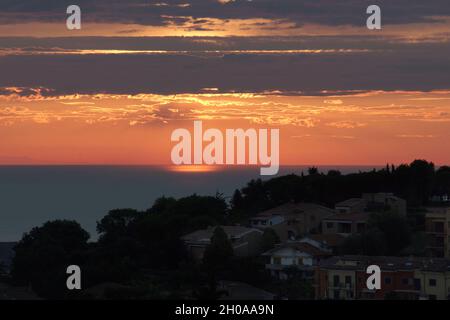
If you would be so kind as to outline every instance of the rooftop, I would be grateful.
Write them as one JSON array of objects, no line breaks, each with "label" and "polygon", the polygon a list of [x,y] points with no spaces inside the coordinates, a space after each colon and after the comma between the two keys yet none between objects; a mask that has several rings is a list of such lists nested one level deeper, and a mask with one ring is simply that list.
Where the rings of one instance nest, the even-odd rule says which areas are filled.
[{"label": "rooftop", "polygon": [[263,216],[284,215],[289,215],[307,213],[312,214],[310,213],[317,214],[333,214],[334,212],[333,210],[324,206],[312,203],[306,203],[302,202],[298,203],[290,202],[279,206],[262,212],[257,215],[258,218]]},{"label": "rooftop", "polygon": [[[181,238],[185,241],[202,242],[209,242],[217,226],[209,227],[205,229],[195,231],[186,235]],[[228,236],[230,238],[238,238],[242,236],[251,232],[255,232],[262,233],[262,231],[253,228],[249,228],[241,226],[220,226]]]},{"label": "rooftop", "polygon": [[331,254],[330,253],[324,250],[322,250],[310,244],[303,242],[296,241],[294,242],[288,242],[279,246],[276,247],[264,253],[263,255],[271,255],[279,251],[287,248],[291,248],[297,251],[313,256],[328,256]]},{"label": "rooftop", "polygon": [[341,214],[336,214],[332,216],[325,219],[323,220],[330,221],[342,221],[361,222],[366,222],[368,219],[369,215],[366,213],[345,213]]},{"label": "rooftop", "polygon": [[349,256],[335,256],[321,261],[320,266],[322,269],[357,270],[365,270],[370,265],[378,265],[383,270],[400,270],[404,271],[409,270],[417,270],[441,272],[448,271],[450,272],[450,259],[437,258],[403,257],[371,256],[347,255]]},{"label": "rooftop", "polygon": [[329,246],[333,247],[338,246],[342,244],[346,238],[346,237],[340,234],[316,234],[312,235],[307,236],[313,240],[321,242],[326,244]]},{"label": "rooftop", "polygon": [[337,203],[336,202],[335,207],[348,207],[357,205],[361,203],[365,202],[365,200],[361,198],[352,198],[345,200]]}]

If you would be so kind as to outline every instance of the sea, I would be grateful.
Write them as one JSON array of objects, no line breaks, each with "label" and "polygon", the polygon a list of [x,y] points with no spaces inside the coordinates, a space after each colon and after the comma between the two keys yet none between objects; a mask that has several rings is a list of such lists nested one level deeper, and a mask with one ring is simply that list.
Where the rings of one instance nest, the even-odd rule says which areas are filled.
[{"label": "sea", "polygon": [[[24,233],[50,220],[63,219],[76,220],[90,233],[92,242],[97,240],[96,223],[112,209],[121,208],[131,208],[142,210],[149,208],[158,197],[167,196],[178,198],[194,194],[203,195],[214,195],[221,192],[226,199],[230,199],[234,191],[243,187],[252,179],[260,178],[258,167],[240,167],[196,172],[174,171],[162,166],[0,166],[0,242],[18,241]],[[368,171],[381,166],[319,166],[319,171],[326,172],[331,169],[338,169],[344,174],[361,171]],[[309,166],[289,166],[280,168],[279,175],[306,172]]]}]

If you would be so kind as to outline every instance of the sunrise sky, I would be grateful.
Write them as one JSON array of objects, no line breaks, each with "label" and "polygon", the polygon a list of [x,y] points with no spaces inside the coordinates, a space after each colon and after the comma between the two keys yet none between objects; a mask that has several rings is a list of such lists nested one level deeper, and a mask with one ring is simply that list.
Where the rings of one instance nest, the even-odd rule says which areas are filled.
[{"label": "sunrise sky", "polygon": [[366,9],[373,1],[289,0],[203,0],[167,1],[140,0],[124,1],[78,1],[82,14],[82,30],[66,30],[66,8],[73,2],[24,0],[19,2],[0,1],[0,164],[170,164],[170,134],[176,128],[192,128],[194,120],[203,120],[204,128],[280,128],[280,165],[369,165],[409,162],[416,158],[424,158],[439,164],[450,164],[450,155],[447,146],[450,136],[450,2],[446,0],[389,0],[376,1],[382,10],[383,29],[371,31],[366,28]]}]

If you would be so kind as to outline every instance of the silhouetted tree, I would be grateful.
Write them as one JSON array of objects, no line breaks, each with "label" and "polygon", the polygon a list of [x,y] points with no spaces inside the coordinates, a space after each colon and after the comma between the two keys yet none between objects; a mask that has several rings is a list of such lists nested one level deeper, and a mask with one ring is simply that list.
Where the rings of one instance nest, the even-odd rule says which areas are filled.
[{"label": "silhouetted tree", "polygon": [[83,258],[88,246],[89,235],[76,221],[59,220],[47,222],[42,226],[33,228],[30,232],[26,233],[14,248],[15,254],[12,264],[12,276],[14,281],[21,284],[26,285],[30,284],[37,294],[46,298],[65,298],[68,293],[66,286],[66,267],[73,264],[78,265],[83,264]]},{"label": "silhouetted tree", "polygon": [[280,238],[272,228],[266,228],[262,236],[262,249],[265,251],[269,250],[275,247],[275,245],[280,243]]}]

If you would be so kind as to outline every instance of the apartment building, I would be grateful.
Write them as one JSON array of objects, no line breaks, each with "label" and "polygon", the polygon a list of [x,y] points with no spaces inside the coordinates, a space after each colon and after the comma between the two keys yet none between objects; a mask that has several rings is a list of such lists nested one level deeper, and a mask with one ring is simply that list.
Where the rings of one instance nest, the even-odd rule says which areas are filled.
[{"label": "apartment building", "polygon": [[429,241],[428,245],[427,250],[431,256],[436,257],[443,257],[450,258],[450,207],[431,207],[427,208],[427,212],[425,216],[425,230],[428,236]]},{"label": "apartment building", "polygon": [[[400,299],[405,300],[430,299],[446,300],[450,298],[450,259],[415,258],[407,257],[379,257],[357,256],[336,256],[326,260],[322,260],[316,269],[314,286],[316,299],[348,300],[359,299],[363,300],[368,299]],[[382,287],[378,290],[369,290],[366,283],[369,276],[366,272],[368,265],[378,265],[381,270],[380,278]]]},{"label": "apartment building", "polygon": [[[238,256],[254,256],[261,253],[261,240],[263,231],[256,229],[248,228],[240,226],[220,226],[224,231],[229,239],[235,255]],[[208,227],[208,228],[196,231],[186,235],[181,238],[187,248],[188,252],[195,261],[202,261],[206,247],[211,243],[211,239],[214,233],[215,227]]]},{"label": "apartment building", "polygon": [[352,198],[335,204],[335,209],[336,213],[341,214],[346,214],[366,212],[383,211],[390,210],[390,211],[398,213],[402,215],[406,215],[407,207],[405,200],[395,196],[393,193],[379,192],[381,193],[363,193],[361,198]]},{"label": "apartment building", "polygon": [[271,276],[283,280],[289,279],[291,273],[295,273],[303,278],[308,279],[312,278],[314,274],[314,269],[321,260],[332,255],[332,250],[322,243],[309,238],[305,238],[298,241],[290,241],[280,245],[264,253],[263,256],[268,257],[268,262],[264,268],[270,272]]},{"label": "apartment building", "polygon": [[450,300],[450,261],[447,259],[429,259],[423,264],[422,268],[415,271],[415,278],[421,293],[421,298],[429,300]]},{"label": "apartment building", "polygon": [[318,233],[320,230],[322,220],[333,215],[334,211],[326,207],[312,203],[297,203],[291,202],[260,213],[256,216],[249,219],[250,227],[259,229],[272,228],[277,234],[282,242],[289,240],[293,240],[309,233]]},{"label": "apartment building", "polygon": [[355,234],[361,233],[365,230],[369,216],[367,213],[350,213],[346,214],[337,214],[330,217],[324,219],[322,223],[322,234],[337,234],[347,236]]}]

